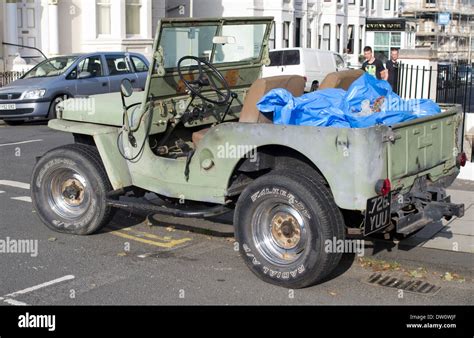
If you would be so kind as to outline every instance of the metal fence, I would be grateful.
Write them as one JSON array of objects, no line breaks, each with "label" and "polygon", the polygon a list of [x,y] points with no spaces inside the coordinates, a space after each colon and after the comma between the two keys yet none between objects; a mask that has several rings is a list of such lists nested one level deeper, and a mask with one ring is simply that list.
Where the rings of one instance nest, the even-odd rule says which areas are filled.
[{"label": "metal fence", "polygon": [[0,72],[0,87],[2,87],[18,79],[25,74],[25,72],[9,71],[5,72]]},{"label": "metal fence", "polygon": [[472,77],[472,66],[463,64],[452,64],[448,65],[439,65],[437,75],[437,102],[441,103],[462,104],[465,113],[470,112],[474,112],[472,97],[473,86]]},{"label": "metal fence", "polygon": [[396,91],[402,97],[408,99],[419,99],[423,98],[432,99],[439,103],[462,104],[464,113],[474,112],[473,83],[472,75],[473,67],[465,64],[440,64],[436,67],[430,66],[418,66],[407,64],[400,64],[398,70],[398,83]]}]

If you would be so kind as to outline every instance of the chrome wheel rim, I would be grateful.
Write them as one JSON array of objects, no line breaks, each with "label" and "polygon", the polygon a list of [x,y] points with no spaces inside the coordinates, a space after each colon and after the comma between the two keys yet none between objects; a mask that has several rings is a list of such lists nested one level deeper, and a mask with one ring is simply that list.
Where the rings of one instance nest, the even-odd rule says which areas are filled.
[{"label": "chrome wheel rim", "polygon": [[252,221],[252,235],[255,246],[260,254],[271,263],[275,265],[284,266],[294,263],[304,252],[308,242],[308,227],[304,218],[295,208],[288,204],[284,203],[277,203],[273,200],[267,200],[258,206]]},{"label": "chrome wheel rim", "polygon": [[55,213],[66,220],[75,220],[83,216],[90,206],[91,197],[90,188],[85,178],[78,172],[71,168],[61,168],[55,170],[48,175],[46,187],[49,187],[47,196],[48,204]]}]

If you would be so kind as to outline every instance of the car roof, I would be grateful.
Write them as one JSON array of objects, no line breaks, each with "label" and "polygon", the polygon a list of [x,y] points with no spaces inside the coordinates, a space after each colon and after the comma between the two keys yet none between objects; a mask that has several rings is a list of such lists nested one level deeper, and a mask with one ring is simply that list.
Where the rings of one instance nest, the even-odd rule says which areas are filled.
[{"label": "car roof", "polygon": [[271,52],[278,51],[293,50],[308,51],[322,53],[335,54],[339,54],[336,52],[312,48],[293,47],[289,47],[287,48],[283,48],[273,49],[269,51]]},{"label": "car roof", "polygon": [[136,56],[140,56],[144,57],[144,55],[139,53],[134,52],[120,51],[95,51],[97,52],[81,53],[74,53],[63,55],[53,56],[56,57],[64,57],[75,56],[79,57],[100,54],[107,55],[128,54]]}]

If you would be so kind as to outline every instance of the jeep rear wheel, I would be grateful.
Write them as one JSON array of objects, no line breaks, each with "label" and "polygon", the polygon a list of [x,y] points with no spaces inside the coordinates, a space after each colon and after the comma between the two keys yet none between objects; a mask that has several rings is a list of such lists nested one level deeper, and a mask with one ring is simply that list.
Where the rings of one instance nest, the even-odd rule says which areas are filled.
[{"label": "jeep rear wheel", "polygon": [[33,205],[44,224],[54,231],[79,235],[87,235],[97,231],[111,219],[111,208],[107,205],[106,196],[112,189],[99,155],[95,147],[77,144],[57,148],[45,154],[38,162],[35,167],[32,178],[31,187]]},{"label": "jeep rear wheel", "polygon": [[257,179],[246,188],[238,200],[234,218],[235,231],[241,254],[249,268],[261,279],[270,283],[289,288],[303,288],[319,282],[330,274],[338,264],[343,254],[325,251],[326,241],[344,240],[344,221],[342,215],[336,205],[328,188],[321,183],[322,179],[315,179],[285,170],[271,173]]}]

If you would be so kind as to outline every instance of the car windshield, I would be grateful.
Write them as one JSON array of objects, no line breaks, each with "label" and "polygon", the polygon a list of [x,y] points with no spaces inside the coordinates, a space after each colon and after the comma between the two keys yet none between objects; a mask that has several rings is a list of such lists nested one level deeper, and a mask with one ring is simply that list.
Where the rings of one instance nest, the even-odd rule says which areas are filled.
[{"label": "car windshield", "polygon": [[32,78],[52,77],[60,75],[66,72],[68,69],[74,62],[77,58],[77,56],[60,56],[62,57],[57,57],[46,60],[40,63],[23,76],[23,79]]},{"label": "car windshield", "polygon": [[[212,62],[217,64],[258,60],[261,56],[263,40],[266,32],[267,25],[261,23],[247,24],[239,24],[231,23],[223,26],[219,35],[224,38],[228,39],[229,43],[223,44],[214,44],[213,39],[218,33],[218,25],[199,25],[192,27],[175,27],[163,28],[159,46],[162,47],[164,52],[164,64],[165,68],[175,68],[182,57],[187,56],[195,56]],[[194,62],[190,61],[189,64],[183,64],[183,66],[189,66]]]}]

